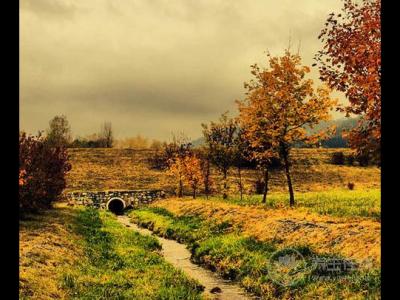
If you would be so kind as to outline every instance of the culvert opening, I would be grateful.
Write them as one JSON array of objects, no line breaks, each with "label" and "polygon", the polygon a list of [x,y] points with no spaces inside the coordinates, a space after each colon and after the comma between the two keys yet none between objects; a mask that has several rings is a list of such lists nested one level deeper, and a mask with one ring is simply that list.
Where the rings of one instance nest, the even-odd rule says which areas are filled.
[{"label": "culvert opening", "polygon": [[118,198],[116,198],[109,200],[109,202],[107,204],[107,209],[114,213],[114,214],[119,215],[123,214],[123,210],[125,209],[125,204],[123,200]]}]

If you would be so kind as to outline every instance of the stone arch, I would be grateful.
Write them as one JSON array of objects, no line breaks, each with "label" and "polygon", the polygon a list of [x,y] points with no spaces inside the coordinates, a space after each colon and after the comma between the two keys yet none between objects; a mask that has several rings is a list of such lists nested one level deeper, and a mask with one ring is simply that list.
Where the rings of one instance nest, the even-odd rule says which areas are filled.
[{"label": "stone arch", "polygon": [[112,197],[106,204],[106,208],[112,212],[118,215],[118,214],[122,214],[124,209],[126,208],[126,204],[124,200],[122,198],[118,197]]}]

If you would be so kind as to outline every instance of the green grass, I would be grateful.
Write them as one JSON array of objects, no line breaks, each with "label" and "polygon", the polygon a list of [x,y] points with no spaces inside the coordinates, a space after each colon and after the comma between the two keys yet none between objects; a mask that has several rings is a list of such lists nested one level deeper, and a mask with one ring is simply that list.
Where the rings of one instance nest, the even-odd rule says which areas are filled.
[{"label": "green grass", "polygon": [[118,223],[114,216],[107,212],[102,212],[95,209],[86,208],[79,211],[76,219],[75,230],[83,239],[84,256],[80,263],[62,275],[62,287],[67,290],[72,299],[201,299],[201,286],[196,282],[186,277],[182,272],[175,269],[163,259],[159,253],[160,245],[154,237],[143,236],[138,233],[128,229]]},{"label": "green grass", "polygon": [[[149,207],[131,211],[130,215],[135,222],[152,230],[159,235],[186,243],[191,251],[193,261],[219,273],[222,277],[239,282],[246,290],[267,299],[272,299],[289,297],[300,299],[318,297],[322,295],[339,299],[351,296],[363,298],[367,294],[374,299],[380,297],[380,271],[376,269],[359,271],[333,278],[325,282],[315,278],[318,273],[312,265],[312,259],[316,257],[315,251],[306,245],[295,245],[291,248],[283,248],[272,242],[261,242],[241,234],[240,228],[226,222],[206,221],[195,215],[175,216],[165,209]],[[292,286],[283,287],[272,280],[268,274],[272,257],[276,251],[288,251],[293,248],[300,252],[305,259],[305,267]],[[318,256],[340,257],[334,254],[325,255]]]},{"label": "green grass", "polygon": [[[381,202],[381,194],[380,189],[360,190],[339,190],[334,189],[324,192],[311,192],[295,193],[296,207],[324,215],[330,215],[342,217],[366,217],[380,220]],[[289,207],[288,193],[270,193],[267,197],[267,203],[261,203],[262,199],[262,195],[245,195],[242,200],[236,195],[226,199],[222,199],[222,197],[210,197],[209,201],[221,201],[243,205],[256,205],[270,208]]]}]

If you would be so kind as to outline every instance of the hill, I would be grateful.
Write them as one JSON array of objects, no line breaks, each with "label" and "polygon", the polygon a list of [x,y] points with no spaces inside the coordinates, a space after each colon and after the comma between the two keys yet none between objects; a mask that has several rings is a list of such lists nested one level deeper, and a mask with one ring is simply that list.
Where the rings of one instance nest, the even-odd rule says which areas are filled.
[{"label": "hill", "polygon": [[[336,126],[336,131],[334,135],[330,138],[322,142],[322,147],[327,148],[348,148],[347,140],[342,137],[342,133],[346,130],[350,130],[354,128],[357,124],[359,118],[342,118],[336,120],[324,121],[320,123],[312,129],[307,128],[307,132],[310,134],[326,129],[332,125]],[[204,145],[205,142],[203,137],[200,137],[192,141],[192,145],[196,148]],[[302,147],[305,145],[298,145],[295,147]]]},{"label": "hill", "polygon": [[[154,150],[113,149],[99,148],[71,148],[69,152],[72,169],[67,176],[67,185],[66,192],[81,190],[143,189],[163,189],[169,193],[173,193],[176,183],[174,178],[166,175],[165,171],[152,169],[148,159],[155,154]],[[355,188],[380,188],[380,169],[375,167],[341,166],[330,164],[330,158],[333,152],[338,151],[350,153],[351,149],[312,149],[301,148],[293,150],[291,158],[293,162],[292,172],[295,191],[318,191],[335,188],[347,188],[347,182],[355,182]],[[283,171],[271,171],[270,187],[271,191],[286,191],[286,179]],[[243,180],[246,193],[254,194],[254,187],[259,174],[256,170],[243,170]],[[231,188],[231,193],[237,193],[237,185],[236,170],[232,168],[229,172],[229,184]],[[220,189],[219,182],[220,175],[216,170],[212,169],[213,188],[217,193]],[[189,194],[189,190],[185,191]]]}]

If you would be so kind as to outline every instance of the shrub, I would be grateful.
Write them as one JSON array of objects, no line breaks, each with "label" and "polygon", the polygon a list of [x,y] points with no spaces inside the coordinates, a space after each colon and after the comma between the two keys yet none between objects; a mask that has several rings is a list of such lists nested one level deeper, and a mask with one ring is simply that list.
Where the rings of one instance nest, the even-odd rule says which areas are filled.
[{"label": "shrub", "polygon": [[68,156],[65,147],[51,147],[40,134],[37,136],[26,135],[25,133],[21,133],[19,139],[19,205],[21,213],[28,212],[34,212],[40,209],[50,208],[53,201],[57,199],[66,185],[65,176],[67,172],[72,168],[68,161]]},{"label": "shrub", "polygon": [[157,170],[166,170],[168,167],[168,158],[166,158],[163,152],[159,150],[157,150],[147,159],[148,165],[149,163],[150,168]]},{"label": "shrub", "polygon": [[354,165],[354,164],[356,160],[355,156],[352,154],[348,154],[350,155],[346,156],[346,163],[351,166]]},{"label": "shrub", "polygon": [[345,154],[344,156],[343,152],[334,152],[332,155],[331,159],[331,163],[337,165],[344,165],[345,159]]},{"label": "shrub", "polygon": [[347,185],[349,189],[349,190],[353,190],[355,185],[355,184],[351,182],[350,181]]},{"label": "shrub", "polygon": [[170,143],[163,143],[162,149],[155,151],[153,155],[147,160],[151,168],[158,170],[166,170],[169,166],[170,162],[176,158],[177,156],[182,158],[189,155],[193,154],[192,144],[188,142],[182,138],[174,138],[174,141]]},{"label": "shrub", "polygon": [[368,166],[370,163],[370,158],[368,154],[358,154],[356,158],[356,159],[358,162],[360,166]]}]

